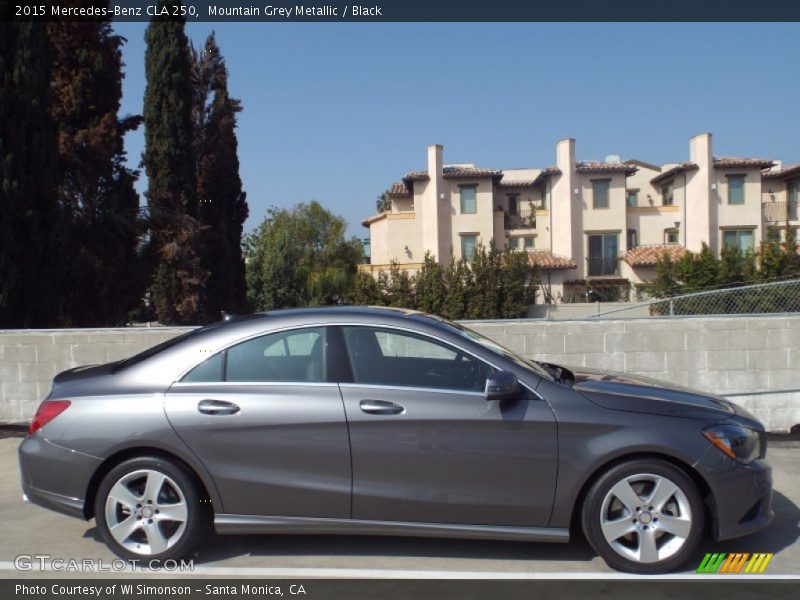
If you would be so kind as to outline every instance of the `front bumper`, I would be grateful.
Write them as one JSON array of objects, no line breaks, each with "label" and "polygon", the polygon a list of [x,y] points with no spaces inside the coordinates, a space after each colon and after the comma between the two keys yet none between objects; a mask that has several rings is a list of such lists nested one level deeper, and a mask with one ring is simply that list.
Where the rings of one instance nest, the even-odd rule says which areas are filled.
[{"label": "front bumper", "polygon": [[18,450],[23,494],[31,503],[78,518],[85,519],[84,504],[87,490],[92,476],[101,463],[102,459],[62,447],[47,440],[40,432],[24,439]]},{"label": "front bumper", "polygon": [[712,495],[708,500],[713,518],[713,535],[716,540],[724,540],[747,535],[763,529],[770,523],[774,516],[772,508],[772,468],[765,460],[757,460],[747,466],[726,456],[712,445],[695,465],[704,477],[711,489]]}]

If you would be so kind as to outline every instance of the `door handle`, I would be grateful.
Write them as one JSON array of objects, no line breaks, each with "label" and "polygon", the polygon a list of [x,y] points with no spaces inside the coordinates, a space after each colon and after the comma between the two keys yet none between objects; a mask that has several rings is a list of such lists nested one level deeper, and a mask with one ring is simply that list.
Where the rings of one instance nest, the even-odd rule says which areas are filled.
[{"label": "door handle", "polygon": [[366,400],[361,400],[360,405],[361,410],[366,413],[384,415],[399,414],[405,411],[403,406],[388,401],[365,399]]},{"label": "door handle", "polygon": [[199,402],[197,406],[199,412],[208,415],[230,415],[238,413],[241,410],[239,406],[231,402],[221,400],[205,399]]}]

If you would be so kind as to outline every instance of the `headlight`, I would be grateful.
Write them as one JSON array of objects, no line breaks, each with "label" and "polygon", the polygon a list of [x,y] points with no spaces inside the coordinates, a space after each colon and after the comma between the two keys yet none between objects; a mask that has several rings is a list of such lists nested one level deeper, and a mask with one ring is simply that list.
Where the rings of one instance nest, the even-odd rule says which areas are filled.
[{"label": "headlight", "polygon": [[708,427],[703,431],[704,436],[728,456],[743,463],[748,464],[759,458],[762,453],[761,432],[733,423],[727,424],[719,424]]}]

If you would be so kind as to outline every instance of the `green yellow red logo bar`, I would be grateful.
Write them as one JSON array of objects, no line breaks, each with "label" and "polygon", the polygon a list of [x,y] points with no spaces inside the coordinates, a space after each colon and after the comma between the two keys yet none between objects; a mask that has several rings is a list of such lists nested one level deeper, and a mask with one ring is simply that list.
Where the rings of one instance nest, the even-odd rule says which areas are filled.
[{"label": "green yellow red logo bar", "polygon": [[773,553],[706,553],[696,572],[702,574],[759,574],[763,573],[774,555]]}]

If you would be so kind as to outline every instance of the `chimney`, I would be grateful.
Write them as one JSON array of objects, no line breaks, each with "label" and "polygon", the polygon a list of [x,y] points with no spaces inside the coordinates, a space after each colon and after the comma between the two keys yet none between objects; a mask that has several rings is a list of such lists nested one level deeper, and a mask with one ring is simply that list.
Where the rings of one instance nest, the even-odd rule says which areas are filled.
[{"label": "chimney", "polygon": [[684,243],[687,249],[694,252],[700,251],[704,242],[716,253],[718,249],[717,236],[711,228],[715,221],[716,202],[712,185],[715,179],[713,163],[712,144],[712,133],[702,133],[692,137],[690,141],[690,160],[697,165],[698,170],[687,173],[687,181],[684,213],[686,217],[686,222],[684,228]]},{"label": "chimney", "polygon": [[421,213],[424,251],[430,251],[433,256],[439,263],[443,264],[449,261],[450,251],[450,234],[451,226],[443,175],[443,146],[436,144],[428,146],[427,150],[428,180],[425,184],[422,201],[422,206],[417,209]]},{"label": "chimney", "polygon": [[432,181],[441,179],[443,174],[443,146],[438,144],[429,145],[427,149],[428,155],[427,166],[428,170],[428,174],[431,180]]},{"label": "chimney", "polygon": [[576,168],[575,139],[567,138],[558,142],[556,148],[556,164],[561,173],[553,181],[551,192],[551,249],[554,254],[573,258],[578,265],[581,272],[583,263],[580,245],[582,222],[582,211],[580,192],[576,193],[579,183]]}]

